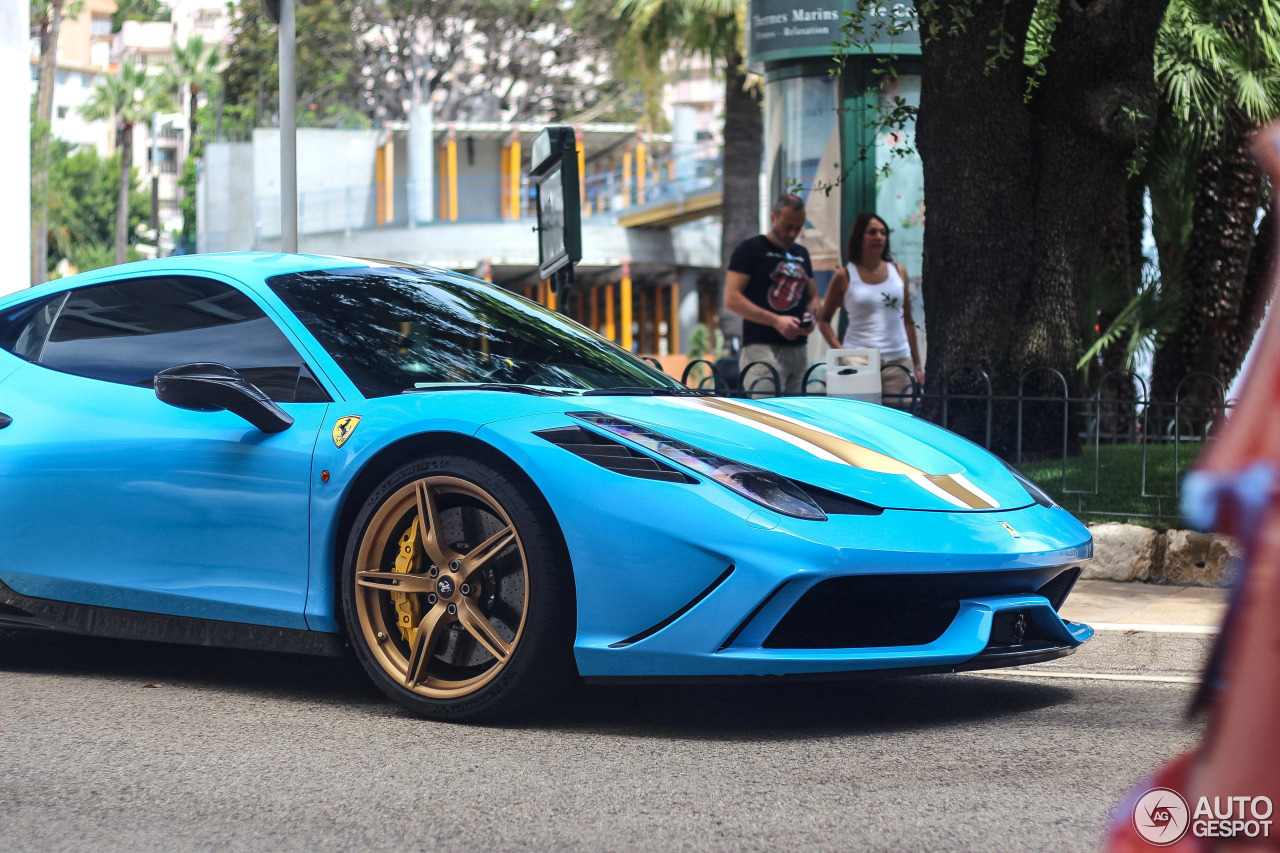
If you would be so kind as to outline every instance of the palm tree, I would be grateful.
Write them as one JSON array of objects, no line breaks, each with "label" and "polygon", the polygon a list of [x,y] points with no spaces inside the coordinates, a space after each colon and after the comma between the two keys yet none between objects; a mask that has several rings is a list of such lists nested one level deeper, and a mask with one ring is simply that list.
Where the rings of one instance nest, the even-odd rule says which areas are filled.
[{"label": "palm tree", "polygon": [[220,81],[220,56],[216,45],[206,44],[200,35],[192,35],[184,45],[173,44],[173,58],[166,71],[166,81],[180,101],[183,86],[188,90],[188,152],[195,143],[197,128],[197,112],[201,95],[213,93]]},{"label": "palm tree", "polygon": [[1269,237],[1253,227],[1264,200],[1264,181],[1247,149],[1251,132],[1280,115],[1280,0],[1172,0],[1157,41],[1155,69],[1162,99],[1149,171],[1155,231],[1165,289],[1183,304],[1177,327],[1157,355],[1153,372],[1153,397],[1172,400],[1177,384],[1191,371],[1203,371],[1228,384],[1236,374],[1261,319],[1266,289],[1255,286],[1270,251]]},{"label": "palm tree", "polygon": [[661,90],[661,58],[671,51],[707,56],[722,66],[725,79],[725,99],[721,260],[724,269],[736,245],[759,231],[759,164],[763,147],[763,118],[758,93],[748,88],[744,64],[746,3],[741,0],[616,0],[611,16],[619,25],[618,49],[624,65],[636,70],[644,88],[650,116],[656,114]]},{"label": "palm tree", "polygon": [[104,77],[78,112],[88,121],[114,119],[118,145],[121,150],[121,170],[116,222],[115,263],[124,263],[128,238],[129,200],[132,170],[132,133],[135,125],[150,118],[155,113],[172,109],[172,102],[159,76],[147,74],[145,69],[127,58],[121,65],[118,74]]}]

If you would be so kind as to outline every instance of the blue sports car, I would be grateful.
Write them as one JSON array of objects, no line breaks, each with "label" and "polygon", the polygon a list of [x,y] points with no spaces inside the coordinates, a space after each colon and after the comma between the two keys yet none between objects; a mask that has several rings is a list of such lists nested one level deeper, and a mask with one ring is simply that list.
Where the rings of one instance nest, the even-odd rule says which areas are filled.
[{"label": "blue sports car", "polygon": [[512,712],[577,677],[598,681],[838,676],[873,671],[956,671],[1034,662],[1069,654],[1093,632],[1057,614],[1093,548],[1088,531],[1029,481],[988,453],[949,432],[890,408],[821,396],[744,401],[694,392],[567,318],[484,282],[441,270],[338,257],[245,253],[178,257],[87,273],[0,298],[0,624],[101,636],[356,656],[374,682],[395,701],[430,718],[475,719]]}]

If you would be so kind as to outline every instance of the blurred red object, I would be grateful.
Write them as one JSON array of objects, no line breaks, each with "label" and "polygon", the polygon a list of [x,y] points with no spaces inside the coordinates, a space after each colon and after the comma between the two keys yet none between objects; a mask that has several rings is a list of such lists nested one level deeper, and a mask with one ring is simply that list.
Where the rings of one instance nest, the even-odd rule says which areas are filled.
[{"label": "blurred red object", "polygon": [[[1134,824],[1134,806],[1144,793],[1159,786],[1179,792],[1188,804],[1188,820],[1193,815],[1200,797],[1269,797],[1271,804],[1280,804],[1280,320],[1273,309],[1259,336],[1238,405],[1183,486],[1183,512],[1194,525],[1235,535],[1244,548],[1244,568],[1238,579],[1224,625],[1207,666],[1197,704],[1210,709],[1202,744],[1166,765],[1136,787],[1115,812],[1107,840],[1108,851],[1149,851],[1158,846],[1143,839]],[[1272,817],[1267,837],[1203,838],[1188,830],[1177,843],[1163,846],[1170,851],[1280,851],[1280,814]],[[1280,187],[1280,124],[1258,133],[1253,150],[1270,177],[1273,187]],[[1273,301],[1280,284],[1280,267],[1271,270]]]}]

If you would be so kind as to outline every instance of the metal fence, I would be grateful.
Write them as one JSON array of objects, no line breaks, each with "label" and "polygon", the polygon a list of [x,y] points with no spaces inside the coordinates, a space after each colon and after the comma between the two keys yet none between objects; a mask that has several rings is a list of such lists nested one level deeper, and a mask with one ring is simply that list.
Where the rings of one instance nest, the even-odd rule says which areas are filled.
[{"label": "metal fence", "polygon": [[[977,367],[962,367],[952,371],[926,394],[908,370],[891,364],[881,372],[903,371],[909,384],[902,394],[883,394],[881,402],[949,428],[998,455],[1027,475],[1075,515],[1094,520],[1128,520],[1160,526],[1177,523],[1180,479],[1212,437],[1214,427],[1234,404],[1220,380],[1206,373],[1189,374],[1178,385],[1171,400],[1153,399],[1143,378],[1130,371],[1113,371],[1088,384],[1094,391],[1082,397],[1071,392],[1086,384],[1050,368],[1032,368],[1021,375],[1016,385],[999,394],[987,372]],[[738,386],[737,364],[692,361],[681,378],[685,385],[718,395],[753,398],[778,396],[779,379],[771,364],[748,364],[742,375],[757,376],[744,388]],[[826,395],[825,363],[812,364],[804,376],[804,395]]]}]

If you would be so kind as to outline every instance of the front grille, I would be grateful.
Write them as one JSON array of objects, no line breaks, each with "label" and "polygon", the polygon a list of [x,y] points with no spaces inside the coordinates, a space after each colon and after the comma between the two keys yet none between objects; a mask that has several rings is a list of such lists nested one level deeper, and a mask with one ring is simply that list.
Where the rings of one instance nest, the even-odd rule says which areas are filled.
[{"label": "front grille", "polygon": [[901,575],[852,576],[823,580],[807,591],[775,626],[763,647],[783,649],[857,648],[925,645],[937,640],[953,621],[963,599],[1002,594],[1041,594],[1055,602],[1046,592],[1065,597],[1080,570],[1076,566],[1066,570],[1060,566],[1028,570]]},{"label": "front grille", "polygon": [[820,648],[856,648],[923,645],[934,641],[947,629],[959,610],[959,599],[931,588],[926,579],[887,577],[851,577],[832,579],[818,583],[798,601],[776,626],[764,643],[765,648],[815,649]]},{"label": "front grille", "polygon": [[672,467],[627,446],[582,427],[571,426],[539,431],[534,434],[578,456],[604,468],[626,476],[678,483],[697,483],[696,479]]}]

